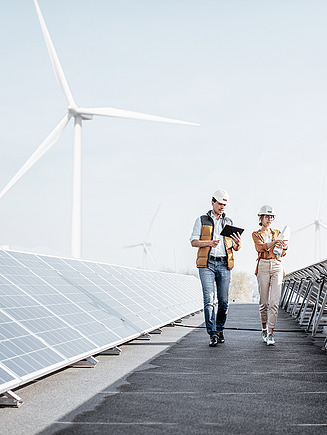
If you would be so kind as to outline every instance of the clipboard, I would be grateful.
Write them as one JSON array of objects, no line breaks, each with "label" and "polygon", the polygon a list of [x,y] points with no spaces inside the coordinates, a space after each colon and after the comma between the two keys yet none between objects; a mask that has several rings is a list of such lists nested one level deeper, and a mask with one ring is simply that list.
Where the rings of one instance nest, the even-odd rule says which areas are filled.
[{"label": "clipboard", "polygon": [[220,234],[221,235],[227,237],[232,237],[230,236],[234,233],[238,233],[241,235],[244,231],[244,229],[230,225],[226,224]]}]

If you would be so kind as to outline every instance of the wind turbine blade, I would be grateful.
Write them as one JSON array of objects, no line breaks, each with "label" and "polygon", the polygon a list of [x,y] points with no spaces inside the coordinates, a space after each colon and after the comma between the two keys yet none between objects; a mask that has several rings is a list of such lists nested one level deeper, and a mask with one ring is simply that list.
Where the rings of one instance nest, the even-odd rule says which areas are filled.
[{"label": "wind turbine blade", "polygon": [[323,167],[321,176],[319,194],[317,203],[317,207],[316,218],[318,221],[320,217],[321,204],[321,200],[322,196],[324,177],[325,173],[326,162],[326,158],[325,158],[323,163]]},{"label": "wind turbine blade", "polygon": [[306,224],[293,230],[292,233],[297,232],[311,226],[312,225],[314,225],[314,222],[312,222],[307,224]]},{"label": "wind turbine blade", "polygon": [[8,192],[27,171],[48,151],[55,143],[59,138],[70,119],[72,115],[66,114],[58,124],[51,132],[38,148],[35,151],[21,168],[10,181],[0,193],[0,199]]},{"label": "wind turbine blade", "polygon": [[159,269],[159,267],[152,254],[148,247],[145,245],[143,245],[144,247],[145,252],[149,255],[154,264],[157,269],[158,271]]},{"label": "wind turbine blade", "polygon": [[327,225],[320,221],[320,226],[321,226],[325,229],[327,229]]},{"label": "wind turbine blade", "polygon": [[140,246],[143,246],[143,244],[141,243],[133,245],[127,245],[122,248],[132,248]]},{"label": "wind turbine blade", "polygon": [[145,239],[146,241],[148,237],[152,228],[154,222],[160,208],[161,204],[161,202],[160,202],[156,210],[149,227],[148,231],[146,235]]},{"label": "wind turbine blade", "polygon": [[44,36],[48,51],[57,81],[64,93],[68,101],[69,105],[75,107],[76,105],[68,84],[58,57],[53,44],[42,14],[38,4],[37,0],[34,1],[35,6],[42,30]]},{"label": "wind turbine blade", "polygon": [[153,121],[157,122],[178,124],[185,125],[195,126],[199,126],[199,124],[195,123],[177,120],[171,118],[167,118],[163,117],[136,112],[113,108],[108,107],[104,108],[82,108],[78,107],[78,113],[88,115],[108,116],[109,117],[125,118],[138,120]]}]

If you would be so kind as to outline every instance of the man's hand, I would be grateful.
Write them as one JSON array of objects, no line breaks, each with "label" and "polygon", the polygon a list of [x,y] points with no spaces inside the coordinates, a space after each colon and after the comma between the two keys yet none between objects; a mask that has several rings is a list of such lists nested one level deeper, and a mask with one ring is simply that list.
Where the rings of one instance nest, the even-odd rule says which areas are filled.
[{"label": "man's hand", "polygon": [[232,239],[235,245],[234,246],[238,249],[240,249],[241,245],[241,235],[237,232],[238,233],[233,233],[231,236]]},{"label": "man's hand", "polygon": [[193,240],[191,244],[192,244],[193,247],[199,247],[197,248],[208,247],[215,247],[219,244],[219,240],[202,241],[200,240]]}]

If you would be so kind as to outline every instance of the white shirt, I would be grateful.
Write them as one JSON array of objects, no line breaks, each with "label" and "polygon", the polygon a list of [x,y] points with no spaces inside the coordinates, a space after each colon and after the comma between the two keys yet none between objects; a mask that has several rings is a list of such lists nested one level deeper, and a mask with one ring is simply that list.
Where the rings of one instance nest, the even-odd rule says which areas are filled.
[{"label": "white shirt", "polygon": [[[219,234],[222,230],[222,216],[218,220],[215,216],[211,210],[210,215],[213,220],[214,224],[213,236],[213,240],[219,240],[217,247],[211,247],[210,255],[217,257],[226,256],[226,250],[224,241],[224,237]],[[190,243],[194,240],[200,240],[202,226],[200,216],[195,221],[192,233],[190,239]]]}]

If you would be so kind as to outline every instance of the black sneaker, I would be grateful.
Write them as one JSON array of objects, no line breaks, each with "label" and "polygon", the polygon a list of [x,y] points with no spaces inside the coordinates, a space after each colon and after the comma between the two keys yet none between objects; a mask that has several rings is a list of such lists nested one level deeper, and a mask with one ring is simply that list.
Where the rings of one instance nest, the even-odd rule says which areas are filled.
[{"label": "black sneaker", "polygon": [[218,337],[215,335],[214,335],[210,337],[210,341],[209,346],[212,347],[216,347],[218,342]]},{"label": "black sneaker", "polygon": [[219,331],[217,339],[218,343],[224,343],[225,340],[224,337],[223,331]]}]

